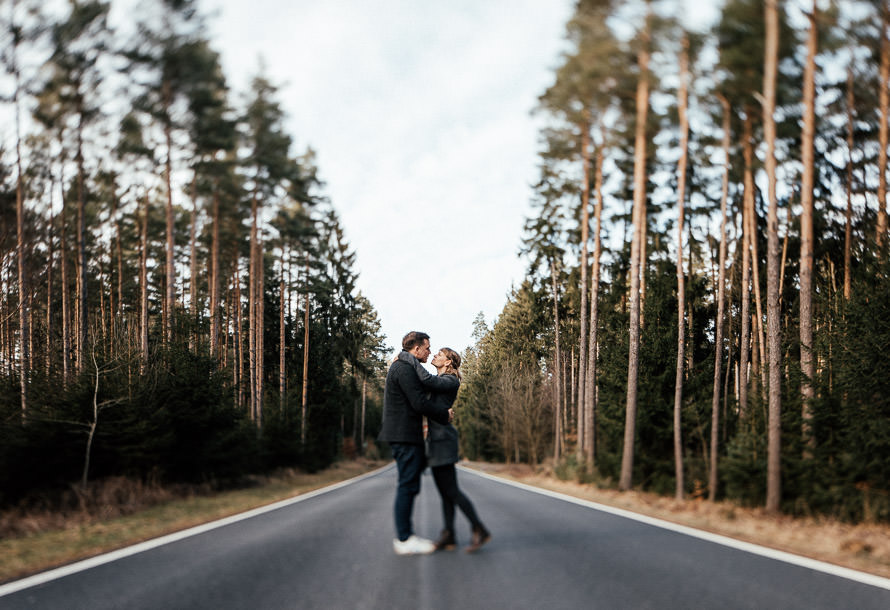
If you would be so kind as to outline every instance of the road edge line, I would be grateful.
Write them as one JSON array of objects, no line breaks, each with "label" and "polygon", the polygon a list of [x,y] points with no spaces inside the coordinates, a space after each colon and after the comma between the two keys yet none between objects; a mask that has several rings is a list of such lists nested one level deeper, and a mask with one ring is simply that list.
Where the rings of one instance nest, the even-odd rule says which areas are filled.
[{"label": "road edge line", "polygon": [[33,587],[102,565],[229,525],[289,506],[341,488],[378,474],[393,465],[387,464],[370,472],[289,498],[243,512],[138,543],[29,576],[0,585],[0,598]]},{"label": "road edge line", "polygon": [[570,495],[503,478],[462,465],[458,467],[467,472],[500,483],[611,514],[743,551],[840,577],[884,589],[890,590],[890,579],[865,572],[792,553],[771,548],[683,525],[661,519],[579,498]]}]

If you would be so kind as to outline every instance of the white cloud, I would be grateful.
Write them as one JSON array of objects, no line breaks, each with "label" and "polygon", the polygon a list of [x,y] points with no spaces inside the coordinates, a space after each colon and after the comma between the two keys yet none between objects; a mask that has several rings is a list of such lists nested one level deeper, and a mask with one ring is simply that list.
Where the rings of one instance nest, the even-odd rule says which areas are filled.
[{"label": "white cloud", "polygon": [[403,333],[417,328],[431,333],[434,344],[462,349],[471,342],[472,321],[480,309],[489,321],[500,312],[511,284],[521,281],[523,264],[516,255],[530,196],[528,184],[535,179],[536,127],[528,113],[549,81],[563,45],[564,26],[572,11],[572,1],[502,0],[420,3],[410,0],[329,0],[325,2],[273,0],[204,0],[205,8],[220,7],[221,15],[214,21],[211,37],[222,54],[227,74],[237,89],[243,91],[263,55],[272,81],[284,85],[280,95],[299,147],[312,146],[317,152],[321,174],[357,255],[360,288],[378,310],[390,346],[397,346]]}]

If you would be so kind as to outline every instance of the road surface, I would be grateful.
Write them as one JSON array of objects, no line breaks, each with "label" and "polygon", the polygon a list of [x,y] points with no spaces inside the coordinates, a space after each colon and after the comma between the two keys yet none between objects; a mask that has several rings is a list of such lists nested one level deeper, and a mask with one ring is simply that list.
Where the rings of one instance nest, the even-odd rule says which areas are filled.
[{"label": "road surface", "polygon": [[[391,466],[359,480],[267,512],[207,529],[88,569],[70,568],[66,575],[23,588],[34,580],[0,586],[0,609],[303,609],[321,608],[518,609],[600,608],[715,609],[890,609],[890,580],[862,577],[863,582],[749,552],[573,502],[510,485],[461,469],[458,480],[494,537],[479,553],[441,552],[428,556],[395,556],[392,550],[395,469]],[[415,509],[415,528],[420,535],[436,537],[442,525],[435,486],[427,471]],[[458,540],[461,547],[469,542],[469,527],[462,515],[458,515]]]}]

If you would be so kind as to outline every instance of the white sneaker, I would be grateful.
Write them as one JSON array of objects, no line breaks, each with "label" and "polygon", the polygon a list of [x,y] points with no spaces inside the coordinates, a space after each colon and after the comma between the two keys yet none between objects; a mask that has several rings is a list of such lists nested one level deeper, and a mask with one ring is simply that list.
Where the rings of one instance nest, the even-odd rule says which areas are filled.
[{"label": "white sneaker", "polygon": [[411,535],[407,540],[403,541],[396,539],[393,540],[394,551],[398,555],[429,554],[435,551],[435,545],[433,541],[419,537],[415,535]]}]

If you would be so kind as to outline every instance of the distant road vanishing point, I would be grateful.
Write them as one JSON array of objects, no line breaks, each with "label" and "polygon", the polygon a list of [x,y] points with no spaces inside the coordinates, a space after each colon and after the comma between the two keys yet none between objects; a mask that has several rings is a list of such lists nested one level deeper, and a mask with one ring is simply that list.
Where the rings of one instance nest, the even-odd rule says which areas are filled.
[{"label": "distant road vanishing point", "polygon": [[[395,469],[391,465],[368,475],[259,510],[0,586],[0,609],[263,609],[482,609],[638,608],[669,609],[890,609],[890,580],[764,549],[609,509],[462,470],[461,483],[494,537],[479,553],[441,552],[428,556],[397,557],[392,551]],[[415,528],[420,536],[435,537],[442,526],[437,493],[428,472],[415,508]],[[469,524],[458,514],[459,546],[469,543]]]}]

